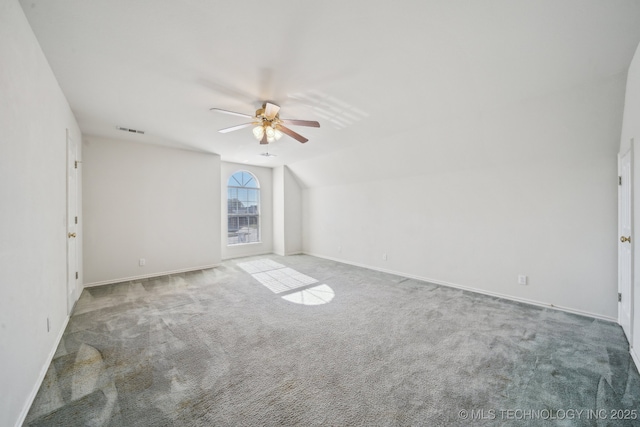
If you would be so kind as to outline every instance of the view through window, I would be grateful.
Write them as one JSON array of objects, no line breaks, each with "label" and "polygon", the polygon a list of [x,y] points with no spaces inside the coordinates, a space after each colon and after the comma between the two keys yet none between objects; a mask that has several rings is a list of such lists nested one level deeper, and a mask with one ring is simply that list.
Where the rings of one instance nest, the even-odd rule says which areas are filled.
[{"label": "view through window", "polygon": [[227,185],[228,199],[228,244],[230,245],[260,242],[260,220],[259,215],[260,209],[260,193],[259,184],[255,176],[248,172],[244,171],[238,171],[230,177]]}]

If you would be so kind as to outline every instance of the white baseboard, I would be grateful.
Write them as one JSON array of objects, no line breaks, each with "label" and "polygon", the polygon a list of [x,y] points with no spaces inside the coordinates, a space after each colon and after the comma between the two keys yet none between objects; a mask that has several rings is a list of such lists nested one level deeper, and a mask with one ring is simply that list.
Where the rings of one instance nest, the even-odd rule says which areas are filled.
[{"label": "white baseboard", "polygon": [[150,278],[182,273],[219,267],[220,264],[213,264],[209,265],[194,267],[169,271],[159,272],[142,275],[134,276],[127,277],[87,283],[82,286],[86,287],[100,286],[102,285],[118,283],[132,281]]},{"label": "white baseboard", "polygon": [[21,412],[14,427],[18,427],[22,426],[40,388],[50,365],[51,364],[70,319],[70,316],[66,316],[64,321],[52,348],[40,372],[37,380]]},{"label": "white baseboard", "polygon": [[536,306],[553,309],[565,312],[617,323],[617,319],[611,317],[571,308],[509,295],[461,285],[449,282],[419,276],[377,267],[348,261],[328,256],[307,252],[303,252],[304,254],[337,262],[354,266],[382,272],[417,280],[472,292]]},{"label": "white baseboard", "polygon": [[299,255],[304,253],[301,251],[293,251],[281,253],[279,252],[275,252],[275,251],[271,253],[276,255],[285,257],[290,256]]}]

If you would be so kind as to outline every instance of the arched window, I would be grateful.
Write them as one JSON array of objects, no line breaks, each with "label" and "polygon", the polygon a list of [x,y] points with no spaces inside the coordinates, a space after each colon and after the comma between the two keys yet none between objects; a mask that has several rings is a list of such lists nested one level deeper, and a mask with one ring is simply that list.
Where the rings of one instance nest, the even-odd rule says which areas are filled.
[{"label": "arched window", "polygon": [[229,179],[227,184],[228,202],[228,244],[233,245],[260,242],[260,191],[259,184],[256,177],[252,174],[246,171],[237,171]]}]

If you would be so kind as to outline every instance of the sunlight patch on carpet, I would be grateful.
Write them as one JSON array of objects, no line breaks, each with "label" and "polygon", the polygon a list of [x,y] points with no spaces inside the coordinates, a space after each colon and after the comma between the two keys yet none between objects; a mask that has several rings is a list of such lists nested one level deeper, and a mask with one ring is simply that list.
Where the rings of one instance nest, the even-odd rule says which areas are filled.
[{"label": "sunlight patch on carpet", "polygon": [[310,305],[318,305],[327,303],[331,301],[336,293],[327,285],[323,284],[318,286],[307,289],[283,296],[282,299],[299,304]]},{"label": "sunlight patch on carpet", "polygon": [[[308,286],[318,283],[318,280],[303,274],[291,268],[268,259],[257,260],[239,263],[237,265],[253,277],[264,286],[276,294],[287,292],[282,298],[293,303],[307,305],[318,305],[327,303],[331,301],[335,295],[334,291],[328,285],[324,284],[308,288]],[[289,292],[303,287],[306,288],[295,292]]]},{"label": "sunlight patch on carpet", "polygon": [[267,259],[262,259],[253,261],[238,263],[237,265],[248,273],[251,274],[263,272],[285,268],[286,266],[271,260]]}]

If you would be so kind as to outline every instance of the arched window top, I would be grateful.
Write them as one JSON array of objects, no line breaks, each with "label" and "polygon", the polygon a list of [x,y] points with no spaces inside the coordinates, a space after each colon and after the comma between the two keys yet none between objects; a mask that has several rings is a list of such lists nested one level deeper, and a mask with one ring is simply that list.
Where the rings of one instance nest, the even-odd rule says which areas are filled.
[{"label": "arched window top", "polygon": [[228,187],[253,188],[260,188],[257,179],[254,175],[249,172],[245,171],[238,171],[231,176],[228,181]]}]

